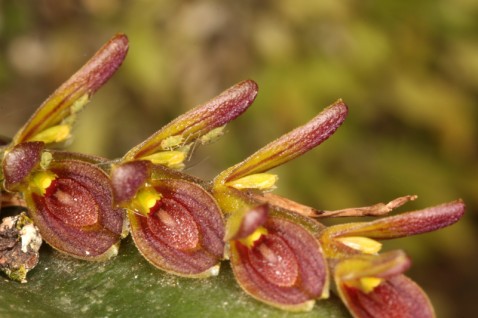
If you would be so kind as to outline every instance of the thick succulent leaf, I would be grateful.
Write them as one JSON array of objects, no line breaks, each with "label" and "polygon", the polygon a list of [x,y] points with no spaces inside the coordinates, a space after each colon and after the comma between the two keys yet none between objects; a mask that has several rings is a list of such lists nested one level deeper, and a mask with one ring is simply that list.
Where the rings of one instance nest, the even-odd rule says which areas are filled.
[{"label": "thick succulent leaf", "polygon": [[64,160],[60,161],[53,161],[48,168],[56,177],[43,194],[32,191],[26,192],[26,199],[32,218],[39,229],[45,241],[58,250],[75,257],[88,260],[103,260],[115,255],[123,232],[125,215],[123,209],[113,208],[113,197],[111,184],[106,174],[95,166],[85,162],[72,160]]},{"label": "thick succulent leaf", "polygon": [[220,133],[214,130],[226,124],[240,115],[250,106],[256,97],[258,88],[256,83],[250,80],[246,80],[235,85],[223,92],[221,94],[207,102],[178,117],[151,136],[142,143],[132,149],[125,155],[124,160],[140,159],[154,154],[160,151],[166,151],[183,146],[195,141],[197,138],[202,137],[201,142],[206,142],[215,137],[214,135],[206,135],[209,133]]},{"label": "thick succulent leaf", "polygon": [[18,190],[18,187],[25,183],[26,179],[36,167],[40,165],[41,158],[44,147],[44,142],[27,142],[15,146],[10,150],[6,152],[2,162],[2,166],[4,178],[4,185],[5,189],[12,191]]},{"label": "thick succulent leaf", "polygon": [[23,127],[19,131],[13,139],[13,144],[29,141],[61,142],[68,137],[74,114],[78,112],[88,102],[90,98],[115,72],[118,69],[125,57],[128,49],[128,42],[127,37],[123,34],[117,34],[108,42],[78,71],[56,90],[37,110]]},{"label": "thick succulent leaf", "polygon": [[241,287],[254,298],[276,307],[291,311],[306,311],[311,309],[315,300],[327,294],[328,282],[328,274],[327,265],[318,242],[312,234],[299,225],[291,222],[287,219],[278,217],[269,217],[263,226],[268,232],[262,236],[250,247],[244,245],[239,241],[230,241],[230,260],[236,278]]},{"label": "thick succulent leaf", "polygon": [[285,163],[301,155],[320,144],[333,134],[345,119],[348,111],[347,107],[342,100],[338,100],[306,124],[293,130],[267,145],[240,163],[226,170],[217,177],[215,183],[221,183],[236,180],[243,177],[267,171],[275,167]]},{"label": "thick succulent leaf", "polygon": [[165,273],[150,265],[138,252],[131,239],[127,238],[120,248],[120,255],[107,262],[100,263],[77,260],[59,253],[46,245],[42,247],[40,261],[36,268],[29,273],[28,284],[21,284],[0,278],[0,316],[5,318],[26,317],[48,318],[53,317],[74,317],[80,315],[84,317],[204,317],[217,318],[244,318],[257,317],[280,318],[346,318],[350,316],[338,297],[322,300],[310,312],[300,313],[291,313],[282,311],[256,301],[244,293],[237,284],[228,265],[225,263],[218,276],[198,280],[183,278]]},{"label": "thick succulent leaf", "polygon": [[134,240],[139,250],[149,262],[160,269],[178,275],[190,277],[204,277],[212,275],[217,275],[219,262],[223,258],[224,250],[224,223],[221,212],[211,195],[197,185],[183,180],[171,180],[152,180],[152,186],[161,196],[158,206],[146,216],[129,211],[128,216],[131,226],[131,232]]},{"label": "thick succulent leaf", "polygon": [[[425,293],[411,280],[402,274],[410,265],[409,259],[399,250],[375,256],[369,255],[356,256],[342,261],[334,268],[334,275],[339,294],[350,311],[355,317],[364,318],[404,318],[413,317],[426,318],[435,316],[433,308]],[[370,288],[370,283],[374,283]]]}]

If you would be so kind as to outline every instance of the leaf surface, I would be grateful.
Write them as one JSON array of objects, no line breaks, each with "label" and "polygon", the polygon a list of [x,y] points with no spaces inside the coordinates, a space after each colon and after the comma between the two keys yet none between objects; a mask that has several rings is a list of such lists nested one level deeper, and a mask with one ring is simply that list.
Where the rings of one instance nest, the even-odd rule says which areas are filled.
[{"label": "leaf surface", "polygon": [[63,255],[46,246],[42,246],[40,264],[28,274],[28,283],[24,284],[9,281],[5,278],[0,280],[0,316],[5,318],[22,316],[29,317],[58,317],[62,316],[77,317],[214,317],[234,318],[265,317],[271,318],[278,317],[310,318],[329,317],[350,317],[345,308],[336,297],[318,302],[310,313],[291,313],[282,311],[260,303],[245,294],[238,286],[227,263],[223,264],[219,276],[206,279],[186,279],[167,274],[156,269],[142,258],[135,248],[129,236],[122,244],[119,255],[107,262],[101,263],[82,261]]}]

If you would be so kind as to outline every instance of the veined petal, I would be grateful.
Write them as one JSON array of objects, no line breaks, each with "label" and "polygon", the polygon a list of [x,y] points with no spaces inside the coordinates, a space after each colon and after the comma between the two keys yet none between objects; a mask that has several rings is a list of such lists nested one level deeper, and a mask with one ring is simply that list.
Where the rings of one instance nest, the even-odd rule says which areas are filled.
[{"label": "veined petal", "polygon": [[350,244],[344,244],[343,238],[352,237],[363,237],[375,240],[381,240],[397,238],[434,231],[452,224],[456,222],[462,217],[465,210],[465,205],[462,200],[456,200],[451,202],[420,210],[382,218],[371,222],[361,222],[342,224],[331,226],[323,230],[320,234],[319,239],[324,247],[324,251],[328,258],[339,258],[345,255],[360,253],[368,249],[373,241],[368,242],[364,240],[365,246],[352,248]]},{"label": "veined petal", "polygon": [[45,241],[58,250],[77,258],[88,260],[104,260],[112,256],[116,255],[120,239],[123,233],[125,216],[123,209],[113,208],[113,195],[110,181],[105,173],[94,165],[85,162],[73,160],[61,160],[51,162],[49,169],[56,177],[42,194],[28,189],[25,194],[27,204],[34,222],[39,229]]},{"label": "veined petal", "polygon": [[433,308],[429,300],[423,290],[405,275],[397,275],[386,280],[378,286],[371,292],[367,293],[355,288],[346,286],[342,287],[343,299],[353,316],[359,318],[429,318],[436,317]]},{"label": "veined petal", "polygon": [[436,230],[453,224],[459,220],[463,215],[465,211],[465,205],[463,201],[459,199],[451,202],[415,211],[404,213],[394,216],[385,217],[371,222],[361,222],[336,225],[329,227],[322,232],[320,236],[320,240],[326,248],[326,252],[329,257],[338,256],[340,251],[344,249],[343,244],[334,238],[353,237],[364,237],[381,240],[397,238],[424,233]]},{"label": "veined petal", "polygon": [[250,80],[246,80],[233,86],[222,93],[204,104],[198,106],[177,118],[152,135],[142,143],[130,150],[124,157],[125,161],[136,159],[141,159],[161,151],[168,151],[183,147],[193,142],[198,138],[204,137],[200,142],[205,143],[216,136],[207,133],[219,134],[222,133],[218,129],[237,117],[245,111],[252,103],[256,97],[258,88],[256,83]]},{"label": "veined petal", "polygon": [[286,134],[262,148],[242,162],[222,172],[215,180],[215,184],[220,184],[230,182],[246,176],[264,172],[289,161],[299,156],[320,144],[333,134],[345,119],[348,111],[346,106],[341,99],[328,107],[306,124]]},{"label": "veined petal", "polygon": [[[125,57],[128,49],[128,42],[127,37],[123,34],[117,34],[108,42],[78,71],[54,92],[37,110],[23,127],[15,136],[12,141],[14,145],[27,141],[33,140],[47,142],[58,142],[63,140],[69,136],[69,130],[65,126],[71,126],[73,118],[71,116],[78,112],[89,100],[92,95],[114,74],[121,64]],[[48,129],[56,126],[59,128],[46,132]]]},{"label": "veined petal", "polygon": [[292,311],[307,311],[311,309],[315,300],[328,295],[327,265],[324,258],[319,244],[312,234],[299,225],[286,218],[272,216],[267,219],[263,226],[268,232],[262,236],[256,239],[251,246],[246,246],[239,240],[231,240],[230,245],[230,255],[231,265],[237,281],[246,292],[258,300],[279,308]]},{"label": "veined petal", "polygon": [[170,179],[151,181],[151,185],[162,197],[147,215],[136,214],[132,211],[128,211],[128,217],[130,221],[132,236],[138,249],[149,262],[160,269],[177,275],[189,277],[205,277],[218,274],[219,263],[224,254],[224,223],[221,212],[212,196],[199,186],[187,181]]},{"label": "veined petal", "polygon": [[80,161],[103,167],[107,171],[111,164],[110,160],[105,158],[94,155],[74,152],[64,151],[58,150],[48,149],[48,153],[50,154],[52,160],[58,161],[65,160],[71,160]]},{"label": "veined petal", "polygon": [[434,317],[434,310],[427,296],[415,283],[402,274],[409,267],[410,262],[402,251],[394,251],[378,255],[361,255],[348,258],[341,261],[334,267],[334,277],[340,296],[354,317],[365,318],[416,318]]}]

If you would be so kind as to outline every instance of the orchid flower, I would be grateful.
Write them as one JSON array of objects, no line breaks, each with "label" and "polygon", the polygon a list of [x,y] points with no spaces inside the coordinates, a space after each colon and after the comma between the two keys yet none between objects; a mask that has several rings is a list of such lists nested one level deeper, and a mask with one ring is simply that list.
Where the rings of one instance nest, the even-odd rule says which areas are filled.
[{"label": "orchid flower", "polygon": [[455,223],[462,217],[465,210],[465,204],[460,200],[459,200],[420,210],[382,218],[369,222],[363,222],[349,223],[331,226],[323,230],[320,235],[320,240],[329,263],[340,296],[352,314],[356,317],[418,317],[423,318],[435,316],[433,308],[428,298],[421,288],[402,273],[410,267],[410,261],[402,251],[395,251],[378,254],[381,248],[381,244],[377,240],[398,238],[437,230]]},{"label": "orchid flower", "polygon": [[76,73],[54,92],[38,109],[13,138],[12,142],[3,148],[2,171],[4,189],[22,195],[34,223],[39,229],[44,240],[52,246],[60,251],[78,258],[90,260],[104,260],[117,254],[118,246],[124,232],[124,211],[113,206],[113,193],[111,183],[107,175],[96,164],[96,158],[69,153],[50,152],[46,147],[51,144],[63,142],[69,138],[75,115],[81,110],[91,97],[116,71],[125,57],[128,49],[128,41],[125,35],[118,34],[109,41]]},{"label": "orchid flower", "polygon": [[116,202],[120,206],[126,208],[133,239],[138,249],[149,262],[160,269],[181,276],[199,278],[219,274],[219,261],[223,259],[224,247],[224,223],[223,216],[214,198],[201,186],[201,182],[178,171],[184,167],[184,162],[194,144],[208,142],[221,134],[226,124],[244,112],[252,103],[257,93],[257,85],[252,81],[244,81],[233,86],[216,97],[179,117],[158,131],[142,143],[132,149],[117,163],[112,166],[111,173]]},{"label": "orchid flower", "polygon": [[[300,156],[328,139],[345,120],[349,109],[340,99],[308,122],[265,146],[241,162],[225,170],[209,183],[181,172],[196,145],[212,142],[223,134],[226,125],[247,110],[257,95],[257,84],[250,80],[238,83],[214,98],[177,118],[131,149],[120,159],[113,161],[89,155],[54,150],[49,146],[67,141],[77,114],[95,93],[119,68],[129,48],[126,35],[118,34],[109,41],[76,73],[53,93],[9,142],[0,141],[1,179],[3,183],[1,204],[17,204],[26,206],[30,219],[24,213],[15,218],[6,218],[0,226],[0,237],[9,247],[0,251],[0,256],[8,258],[8,262],[1,261],[0,269],[13,279],[25,281],[26,273],[36,265],[42,238],[55,249],[79,259],[103,261],[117,254],[120,241],[130,231],[137,249],[153,266],[172,274],[193,278],[203,278],[219,274],[220,261],[229,258],[236,281],[244,291],[261,302],[287,311],[309,311],[317,300],[329,297],[331,281],[335,283],[337,292],[354,317],[435,317],[434,309],[423,290],[403,274],[412,265],[410,260],[402,250],[380,252],[382,245],[379,241],[430,232],[454,224],[464,215],[464,202],[460,200],[388,217],[390,212],[417,197],[413,194],[367,207],[330,211],[314,209],[272,193],[279,177],[268,171]],[[345,223],[326,227],[319,219],[346,216],[376,216],[374,221]],[[24,231],[31,231],[28,239],[23,240]]]},{"label": "orchid flower", "polygon": [[224,171],[214,179],[212,191],[221,208],[228,218],[226,226],[226,239],[232,268],[237,281],[246,293],[261,301],[282,309],[293,311],[306,311],[312,308],[316,299],[328,297],[328,267],[321,246],[315,235],[323,226],[319,223],[302,215],[288,211],[277,205],[264,194],[275,187],[278,176],[265,172],[297,157],[316,146],[328,138],[344,120],[348,109],[340,99],[305,125],[294,130],[264,147],[242,162]]},{"label": "orchid flower", "polygon": [[[339,100],[305,125],[287,134],[258,151],[243,162],[226,170],[215,179],[212,192],[224,212],[229,216],[226,225],[226,239],[229,243],[231,266],[238,282],[245,291],[258,300],[286,310],[297,311],[311,309],[315,299],[327,297],[329,292],[328,276],[330,271],[340,296],[352,314],[357,317],[434,317],[433,308],[425,293],[412,281],[403,274],[411,264],[409,259],[401,250],[378,254],[382,244],[375,240],[396,238],[436,230],[454,223],[460,219],[464,212],[464,203],[460,200],[434,207],[368,222],[343,224],[327,227],[318,222],[312,222],[312,218],[351,216],[383,216],[416,197],[411,195],[397,198],[386,204],[381,203],[368,207],[346,209],[334,211],[317,210],[271,193],[278,177],[265,171],[294,158],[317,145],[330,136],[343,121],[347,113],[347,107]],[[311,289],[311,281],[316,289]]]}]

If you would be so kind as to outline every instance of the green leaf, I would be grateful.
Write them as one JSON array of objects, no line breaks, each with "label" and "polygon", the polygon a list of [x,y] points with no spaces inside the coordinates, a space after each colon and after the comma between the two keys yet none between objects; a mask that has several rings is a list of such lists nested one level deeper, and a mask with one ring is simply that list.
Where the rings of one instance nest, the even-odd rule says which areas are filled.
[{"label": "green leaf", "polygon": [[296,318],[319,317],[350,317],[346,310],[337,297],[317,302],[311,312],[303,313],[291,313],[278,310],[258,302],[245,294],[238,286],[227,263],[222,264],[219,276],[206,279],[189,279],[176,277],[159,271],[143,259],[134,246],[131,239],[127,238],[121,247],[119,255],[107,262],[101,263],[81,261],[61,254],[46,246],[41,249],[41,256],[39,265],[29,273],[27,284],[21,284],[4,279],[0,280],[0,316],[5,318],[22,316],[29,317],[58,317],[62,316],[103,317],[230,317],[238,318],[245,317],[292,317]]}]

